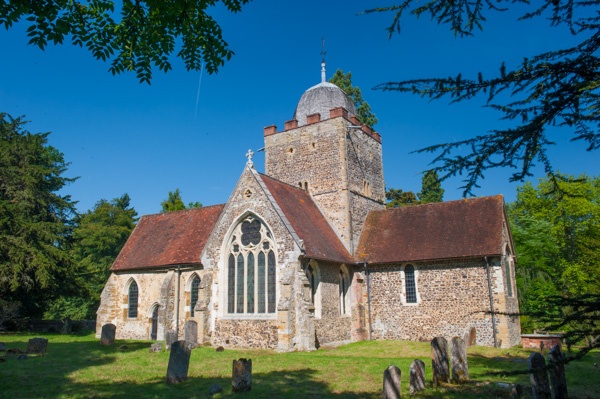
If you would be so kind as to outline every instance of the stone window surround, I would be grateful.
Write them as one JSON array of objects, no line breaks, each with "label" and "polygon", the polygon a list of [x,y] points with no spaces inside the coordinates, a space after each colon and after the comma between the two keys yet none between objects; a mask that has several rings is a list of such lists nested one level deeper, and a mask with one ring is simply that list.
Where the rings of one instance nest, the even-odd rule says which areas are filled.
[{"label": "stone window surround", "polygon": [[[253,211],[247,210],[232,222],[223,242],[221,254],[221,271],[219,281],[220,288],[219,291],[219,306],[216,307],[217,311],[216,318],[223,320],[277,320],[277,306],[279,298],[279,286],[277,278],[279,268],[276,241],[273,235],[273,228],[260,215]],[[232,248],[231,241],[242,223],[249,218],[252,218],[259,221],[270,234],[269,240],[271,245],[271,249],[275,256],[275,313],[228,313],[228,259]],[[265,305],[268,310],[268,297]],[[268,273],[267,269],[264,273]]]},{"label": "stone window surround", "polygon": [[[419,269],[417,264],[408,262],[401,265],[401,271],[400,269],[401,277],[401,291],[400,296],[401,302],[403,306],[418,306],[421,302],[418,280],[419,280]],[[414,270],[415,289],[416,293],[417,301],[415,302],[407,302],[406,297],[406,288],[405,267],[409,265],[413,266]]]},{"label": "stone window surround", "polygon": [[[338,289],[339,295],[339,311],[340,317],[350,316],[351,314],[350,288],[351,284],[350,274],[346,265],[341,265],[339,271],[339,276],[340,276]],[[342,283],[344,283],[345,292],[342,292]]]},{"label": "stone window surround", "polygon": [[316,289],[314,293],[314,300],[313,304],[314,308],[314,315],[315,319],[320,319],[322,316],[322,308],[321,277],[321,273],[319,265],[316,260],[312,259],[307,266],[307,277],[310,284],[311,294],[313,289],[312,282],[308,273],[308,266],[312,267],[313,271],[315,286],[316,284]]},{"label": "stone window surround", "polygon": [[193,317],[192,300],[192,285],[196,276],[199,280],[200,284],[201,282],[200,276],[195,272],[193,272],[188,279],[185,285],[185,303],[184,312],[186,317]]},{"label": "stone window surround", "polygon": [[[124,318],[126,320],[137,320],[140,314],[139,309],[139,299],[141,292],[140,286],[134,277],[130,277],[127,281],[123,288],[123,292],[122,293],[124,297],[122,306]],[[133,282],[137,287],[137,304],[136,315],[135,317],[131,317],[129,312],[129,308],[130,302],[129,303],[130,290]]]},{"label": "stone window surround", "polygon": [[506,286],[505,292],[507,296],[511,298],[515,297],[516,290],[514,282],[515,282],[515,277],[513,272],[514,268],[514,258],[511,252],[508,244],[507,243],[503,256],[502,269],[504,269],[504,283]]}]

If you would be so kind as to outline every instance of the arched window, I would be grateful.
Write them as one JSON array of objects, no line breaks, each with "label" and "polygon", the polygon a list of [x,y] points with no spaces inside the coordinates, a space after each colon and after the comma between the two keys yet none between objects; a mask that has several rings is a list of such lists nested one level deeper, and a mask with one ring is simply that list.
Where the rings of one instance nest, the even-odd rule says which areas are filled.
[{"label": "arched window", "polygon": [[194,276],[191,283],[190,294],[190,316],[194,318],[194,309],[198,301],[199,288],[200,284],[200,278],[196,275],[194,275]]},{"label": "arched window", "polygon": [[512,258],[511,253],[509,248],[507,246],[505,256],[505,274],[506,276],[507,294],[510,298],[511,297],[513,296],[513,292],[511,271],[512,267],[511,266]]},{"label": "arched window", "polygon": [[128,295],[128,318],[137,318],[138,314],[138,286],[134,279],[132,280],[129,286]]},{"label": "arched window", "polygon": [[417,296],[415,276],[415,271],[413,265],[406,265],[404,270],[405,280],[405,287],[406,303],[417,303]]},{"label": "arched window", "polygon": [[350,283],[349,279],[349,275],[347,271],[344,267],[341,267],[339,271],[339,295],[340,315],[346,315],[350,313],[349,295],[348,295]]},{"label": "arched window", "polygon": [[314,307],[315,317],[320,318],[321,316],[321,309],[320,286],[320,273],[318,265],[315,261],[311,261],[306,268],[306,276],[309,282],[310,294],[310,300]]},{"label": "arched window", "polygon": [[254,216],[247,216],[235,229],[228,249],[227,274],[227,314],[260,314],[275,313],[276,303],[276,259],[274,251],[275,245],[271,234],[266,225]]}]

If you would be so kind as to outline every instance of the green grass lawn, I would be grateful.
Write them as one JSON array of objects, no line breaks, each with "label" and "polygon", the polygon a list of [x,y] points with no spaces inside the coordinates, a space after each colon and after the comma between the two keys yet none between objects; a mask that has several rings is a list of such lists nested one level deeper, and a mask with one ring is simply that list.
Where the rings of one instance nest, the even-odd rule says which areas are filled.
[{"label": "green grass lawn", "polygon": [[[424,398],[495,398],[508,397],[507,390],[498,387],[498,382],[528,384],[528,375],[504,376],[497,373],[526,368],[526,360],[530,352],[519,348],[503,349],[472,347],[468,349],[471,383],[461,386],[449,385],[436,389],[431,387],[431,370],[429,343],[389,341],[358,342],[333,349],[321,349],[315,352],[278,353],[266,350],[227,350],[217,353],[213,347],[196,348],[192,352],[188,380],[182,383],[166,385],[165,381],[169,352],[149,353],[150,342],[144,341],[118,340],[114,346],[101,346],[93,335],[69,335],[49,334],[27,335],[0,334],[0,341],[5,342],[8,348],[26,349],[28,340],[36,336],[50,339],[46,355],[29,355],[27,360],[18,360],[16,355],[0,353],[5,360],[0,363],[0,398],[209,398],[209,387],[216,383],[224,388],[223,393],[214,398],[244,397],[249,398],[381,398],[382,374],[388,366],[395,363],[402,371],[402,397],[409,397],[409,366],[413,359],[420,358],[426,363],[427,390],[417,396]],[[600,353],[592,353],[579,362],[567,364],[568,387],[571,399],[600,398],[600,368],[594,367],[594,363],[600,363]],[[253,361],[252,390],[246,393],[230,394],[232,360],[249,357]]]}]

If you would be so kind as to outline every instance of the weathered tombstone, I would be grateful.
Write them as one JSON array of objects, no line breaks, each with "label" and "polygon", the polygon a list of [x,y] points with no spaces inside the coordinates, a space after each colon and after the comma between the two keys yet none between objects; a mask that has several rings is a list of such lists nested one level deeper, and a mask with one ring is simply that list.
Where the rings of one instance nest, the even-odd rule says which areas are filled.
[{"label": "weathered tombstone", "polygon": [[523,395],[523,387],[519,384],[514,384],[511,391],[510,396],[511,399],[521,399]]},{"label": "weathered tombstone", "polygon": [[530,380],[532,391],[533,399],[551,399],[550,389],[548,379],[547,373],[545,369],[545,362],[544,357],[539,353],[533,352],[528,359],[528,366],[530,373]]},{"label": "weathered tombstone", "polygon": [[419,359],[414,359],[410,366],[410,394],[411,396],[425,389],[425,363]]},{"label": "weathered tombstone", "polygon": [[475,327],[471,327],[470,331],[469,332],[468,341],[467,339],[468,346],[472,346],[476,345],[476,331]]},{"label": "weathered tombstone", "polygon": [[48,339],[44,338],[33,338],[28,340],[27,353],[30,354],[42,354],[46,353],[48,343]]},{"label": "weathered tombstone", "polygon": [[433,385],[435,387],[439,386],[441,382],[448,383],[449,379],[449,365],[447,341],[444,337],[436,337],[431,341],[432,359]]},{"label": "weathered tombstone", "polygon": [[171,344],[171,350],[169,358],[166,381],[168,383],[178,383],[186,380],[188,375],[190,357],[191,355],[191,351],[188,347],[185,341],[176,341]]},{"label": "weathered tombstone", "polygon": [[156,343],[152,343],[150,348],[150,352],[154,352],[154,353],[158,352],[162,352],[163,344],[162,342],[154,342]]},{"label": "weathered tombstone", "polygon": [[250,391],[251,389],[252,359],[241,358],[238,360],[233,360],[232,375],[232,392],[236,393]]},{"label": "weathered tombstone", "polygon": [[197,347],[198,339],[198,325],[196,321],[192,320],[187,320],[184,326],[184,338],[189,347],[193,348]]},{"label": "weathered tombstone", "polygon": [[0,342],[0,351],[5,351],[7,350],[6,343],[4,342]]},{"label": "weathered tombstone", "polygon": [[218,393],[221,393],[223,390],[222,386],[220,384],[214,383],[216,384],[212,384],[209,388],[209,395],[214,395]]},{"label": "weathered tombstone", "polygon": [[395,365],[390,365],[385,371],[383,377],[383,399],[398,399],[402,396],[400,394],[401,380],[401,372],[399,368]]},{"label": "weathered tombstone", "polygon": [[564,364],[565,357],[562,352],[559,345],[554,345],[551,349],[547,358],[549,367],[548,371],[550,380],[552,399],[567,399],[568,397],[566,378]]},{"label": "weathered tombstone", "polygon": [[114,324],[109,323],[102,326],[100,343],[102,344],[100,345],[112,345],[115,343],[116,327]]},{"label": "weathered tombstone", "polygon": [[466,382],[469,380],[468,368],[467,355],[466,345],[463,339],[458,337],[454,337],[451,341],[451,362],[452,382],[458,384]]},{"label": "weathered tombstone", "polygon": [[170,350],[173,343],[176,342],[178,337],[177,336],[176,332],[173,330],[168,330],[165,335],[166,346],[166,350]]},{"label": "weathered tombstone", "polygon": [[72,323],[71,319],[67,317],[64,321],[63,324],[61,331],[62,334],[70,334],[72,331]]}]

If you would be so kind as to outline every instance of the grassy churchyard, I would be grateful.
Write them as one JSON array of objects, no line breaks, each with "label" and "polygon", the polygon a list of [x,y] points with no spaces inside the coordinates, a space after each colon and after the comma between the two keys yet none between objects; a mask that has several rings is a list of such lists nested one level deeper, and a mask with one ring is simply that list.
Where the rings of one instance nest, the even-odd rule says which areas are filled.
[{"label": "grassy churchyard", "polygon": [[[0,341],[5,342],[8,349],[17,348],[25,351],[29,338],[44,337],[49,340],[47,353],[43,355],[28,355],[26,360],[18,360],[18,354],[0,352],[0,398],[230,398],[381,398],[383,372],[389,365],[396,364],[402,372],[402,397],[409,397],[409,364],[418,357],[426,363],[426,390],[417,395],[422,398],[494,398],[509,397],[507,389],[497,383],[512,383],[529,384],[527,375],[503,376],[492,373],[525,369],[527,358],[531,352],[517,347],[509,350],[478,347],[468,347],[468,359],[471,382],[461,386],[449,385],[433,390],[431,383],[430,343],[387,341],[360,342],[329,349],[324,348],[312,353],[278,353],[267,350],[228,350],[219,353],[211,346],[192,350],[188,380],[178,384],[165,384],[169,352],[149,353],[150,341],[117,340],[115,346],[102,346],[93,334],[83,335],[38,334],[32,335],[0,333]],[[594,352],[580,361],[567,364],[568,389],[571,399],[600,398],[600,368],[594,366],[600,362],[600,353]],[[252,390],[246,393],[230,394],[232,360],[251,357],[253,363]],[[214,384],[219,384],[224,388],[222,393],[210,397],[209,388]],[[524,397],[531,397],[527,390]]]}]

